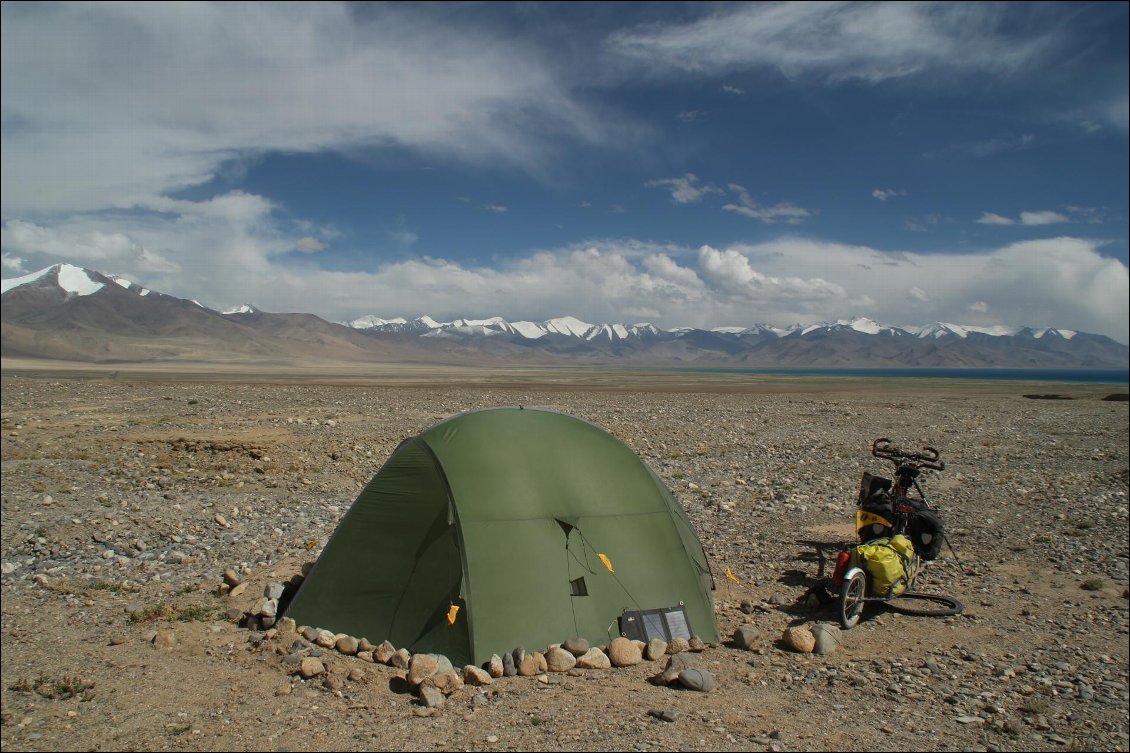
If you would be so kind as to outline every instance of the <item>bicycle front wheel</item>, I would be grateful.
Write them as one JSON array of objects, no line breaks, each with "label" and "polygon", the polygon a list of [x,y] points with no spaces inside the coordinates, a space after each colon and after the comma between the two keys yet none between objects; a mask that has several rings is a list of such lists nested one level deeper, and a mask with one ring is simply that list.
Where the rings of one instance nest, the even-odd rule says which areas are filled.
[{"label": "bicycle front wheel", "polygon": [[[965,610],[963,604],[954,598],[937,594],[929,594],[908,591],[901,594],[886,604],[892,611],[911,616],[940,617],[953,616],[961,613]],[[911,600],[913,605],[901,603],[905,600]]]}]

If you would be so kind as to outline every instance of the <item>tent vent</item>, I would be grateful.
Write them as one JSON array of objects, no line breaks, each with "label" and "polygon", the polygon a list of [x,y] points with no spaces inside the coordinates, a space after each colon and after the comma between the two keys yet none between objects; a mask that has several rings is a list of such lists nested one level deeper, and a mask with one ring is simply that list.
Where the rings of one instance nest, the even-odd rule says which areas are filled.
[{"label": "tent vent", "polygon": [[588,596],[587,587],[583,576],[570,581],[571,595],[576,596]]}]

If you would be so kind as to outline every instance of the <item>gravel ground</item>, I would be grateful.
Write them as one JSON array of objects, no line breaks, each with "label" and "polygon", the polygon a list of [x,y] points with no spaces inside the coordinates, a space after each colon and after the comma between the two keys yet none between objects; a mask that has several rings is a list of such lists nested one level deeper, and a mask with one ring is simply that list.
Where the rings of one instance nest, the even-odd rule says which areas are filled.
[{"label": "gravel ground", "polygon": [[[253,384],[4,377],[2,384],[2,721],[0,739],[5,750],[201,749],[588,750],[1128,750],[1127,403],[1100,400],[1110,389],[1066,386],[1075,400],[1030,400],[1031,385],[876,382],[716,388],[576,389],[560,386]],[[291,642],[248,632],[224,614],[250,608],[266,582],[289,578],[316,555],[353,499],[401,440],[452,414],[478,407],[515,404],[558,408],[603,426],[637,452],[676,493],[699,532],[718,578],[715,605],[723,636],[748,623],[759,631],[752,651],[716,645],[695,657],[718,681],[714,692],[699,693],[649,684],[658,664],[495,681],[480,695],[466,686],[429,717],[402,688],[403,671],[327,651],[323,658],[335,683],[289,675],[282,662]],[[948,551],[925,572],[924,587],[961,598],[965,614],[941,619],[911,617],[871,607],[834,653],[822,656],[790,652],[779,639],[786,626],[835,619],[830,613],[793,604],[815,580],[816,564],[806,540],[847,541],[860,474],[890,471],[867,452],[878,435],[908,447],[937,446],[948,468],[922,484],[944,517],[965,573]],[[250,586],[236,597],[216,591],[229,567]],[[667,722],[647,712],[672,711]]]}]

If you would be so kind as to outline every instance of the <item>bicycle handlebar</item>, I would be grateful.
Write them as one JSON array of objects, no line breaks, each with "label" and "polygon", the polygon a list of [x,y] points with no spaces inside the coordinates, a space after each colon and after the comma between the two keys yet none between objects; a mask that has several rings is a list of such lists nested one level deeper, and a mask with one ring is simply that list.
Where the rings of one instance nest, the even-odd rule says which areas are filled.
[{"label": "bicycle handlebar", "polygon": [[937,449],[930,447],[923,447],[924,454],[920,453],[906,452],[891,444],[890,438],[880,438],[873,441],[872,452],[873,456],[889,460],[899,465],[903,461],[909,461],[919,468],[925,468],[940,471],[945,469],[944,461],[939,460],[940,454]]}]

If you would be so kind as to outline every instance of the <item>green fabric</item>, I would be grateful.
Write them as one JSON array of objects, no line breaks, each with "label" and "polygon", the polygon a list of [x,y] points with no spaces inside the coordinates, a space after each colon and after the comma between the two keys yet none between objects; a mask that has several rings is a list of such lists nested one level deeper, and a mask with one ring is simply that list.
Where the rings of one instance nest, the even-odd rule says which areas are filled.
[{"label": "green fabric", "polygon": [[[603,645],[618,634],[618,618],[625,609],[652,609],[684,602],[692,628],[706,641],[719,640],[710,597],[709,571],[703,550],[682,508],[660,481],[630,449],[600,428],[561,413],[526,409],[491,409],[460,415],[431,428],[401,447],[358,498],[287,612],[297,621],[421,651],[444,653],[456,663],[478,663],[521,645],[532,651],[577,635]],[[452,603],[462,604],[453,626],[445,618]],[[583,595],[574,595],[573,582],[583,577]],[[609,572],[597,555],[606,554],[616,572]]]},{"label": "green fabric", "polygon": [[462,568],[445,485],[426,446],[416,438],[404,443],[361,493],[347,513],[288,608],[287,615],[304,624],[367,638],[376,644],[386,639],[411,651],[433,651],[451,656],[466,654],[468,645],[465,614],[459,614],[454,627],[445,620],[450,605],[460,598]]}]

